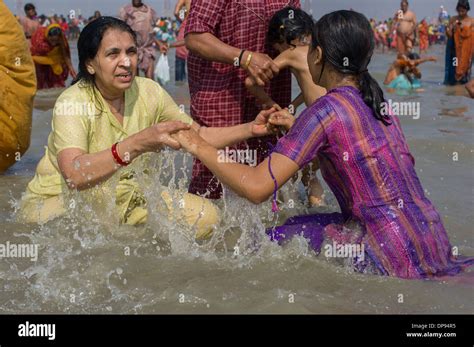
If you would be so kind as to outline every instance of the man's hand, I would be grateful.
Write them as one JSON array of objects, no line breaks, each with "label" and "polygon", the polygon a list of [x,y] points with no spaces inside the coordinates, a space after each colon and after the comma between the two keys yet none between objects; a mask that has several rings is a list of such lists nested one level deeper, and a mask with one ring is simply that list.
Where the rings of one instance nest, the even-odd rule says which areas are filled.
[{"label": "man's hand", "polygon": [[282,109],[277,105],[278,109],[274,105],[271,109],[261,111],[254,120],[250,124],[253,137],[265,136],[273,134],[277,132],[277,128],[272,125],[269,121],[272,114],[273,114],[279,109]]},{"label": "man's hand", "polygon": [[276,126],[282,126],[287,130],[289,130],[293,125],[295,121],[295,117],[285,108],[285,109],[272,113],[269,118],[268,121],[271,125]]},{"label": "man's hand", "polygon": [[[245,70],[258,86],[264,86],[269,83],[271,79],[278,75],[279,69],[270,57],[266,54],[259,53],[246,51],[244,54],[240,63],[241,67]],[[250,54],[252,54],[251,60],[249,65],[247,67],[247,62]]]}]

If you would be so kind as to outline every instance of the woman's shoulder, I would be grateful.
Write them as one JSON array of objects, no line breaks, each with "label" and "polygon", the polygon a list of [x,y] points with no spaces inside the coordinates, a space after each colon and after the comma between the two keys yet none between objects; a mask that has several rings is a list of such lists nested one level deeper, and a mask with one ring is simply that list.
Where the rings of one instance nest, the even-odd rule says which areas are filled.
[{"label": "woman's shoulder", "polygon": [[57,100],[56,99],[56,103],[64,101],[87,101],[89,97],[88,91],[88,87],[84,85],[80,82],[79,82],[66,88],[59,96]]},{"label": "woman's shoulder", "polygon": [[95,113],[95,104],[93,100],[91,92],[90,87],[84,85],[79,82],[67,88],[60,94],[55,103],[53,115],[55,116],[62,115],[82,115],[86,117],[90,116]]},{"label": "woman's shoulder", "polygon": [[143,77],[137,77],[139,76],[135,77],[135,85],[136,91],[140,96],[144,96],[147,101],[148,97],[152,98],[156,98],[158,96],[162,94],[163,89],[158,83],[151,79]]},{"label": "woman's shoulder", "polygon": [[341,86],[343,87],[338,87],[331,90],[325,95],[316,100],[312,105],[307,108],[311,109],[311,113],[319,115],[321,117],[327,117],[331,115],[333,119],[343,117],[352,104],[361,100],[364,101],[361,98],[360,91],[354,87],[346,86]]},{"label": "woman's shoulder", "polygon": [[162,89],[162,88],[159,83],[158,83],[152,79],[138,76],[135,77],[135,82],[138,88],[143,89],[143,88],[147,88]]},{"label": "woman's shoulder", "polygon": [[310,123],[317,123],[326,120],[330,118],[334,121],[334,110],[332,101],[330,95],[327,94],[317,99],[317,100],[312,104],[307,107],[301,114],[297,119],[299,122]]}]

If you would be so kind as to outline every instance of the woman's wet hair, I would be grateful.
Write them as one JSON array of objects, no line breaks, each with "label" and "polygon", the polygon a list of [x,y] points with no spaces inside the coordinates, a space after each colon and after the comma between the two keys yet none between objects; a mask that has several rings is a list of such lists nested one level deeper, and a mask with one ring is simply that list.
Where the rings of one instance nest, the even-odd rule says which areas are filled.
[{"label": "woman's wet hair", "polygon": [[311,35],[314,22],[312,17],[302,10],[292,7],[287,7],[274,14],[269,23],[269,26],[267,34],[267,42],[271,45],[277,43],[281,44],[286,43],[292,46],[291,42],[296,39],[302,39]]},{"label": "woman's wet hair", "polygon": [[322,17],[313,27],[312,42],[312,50],[321,47],[322,51],[323,66],[321,72],[320,79],[324,70],[325,64],[329,64],[337,71],[346,75],[353,75],[357,80],[364,102],[371,108],[376,119],[387,125],[391,124],[389,116],[382,114],[382,108],[385,101],[383,92],[376,80],[372,77],[368,71],[368,66],[372,57],[375,45],[375,41],[372,29],[370,23],[366,17],[358,12],[345,10],[340,10],[328,14]]},{"label": "woman's wet hair", "polygon": [[80,81],[92,84],[94,83],[94,75],[90,74],[87,69],[87,63],[95,58],[97,54],[104,36],[107,30],[114,29],[129,33],[132,37],[136,45],[137,39],[136,34],[128,24],[121,20],[113,17],[103,16],[89,23],[82,31],[79,37],[77,45],[78,51],[79,62],[77,78],[73,81],[72,85]]},{"label": "woman's wet hair", "polygon": [[470,5],[468,0],[459,0],[456,7],[456,11],[459,11],[460,8],[464,8],[466,11],[470,11]]}]

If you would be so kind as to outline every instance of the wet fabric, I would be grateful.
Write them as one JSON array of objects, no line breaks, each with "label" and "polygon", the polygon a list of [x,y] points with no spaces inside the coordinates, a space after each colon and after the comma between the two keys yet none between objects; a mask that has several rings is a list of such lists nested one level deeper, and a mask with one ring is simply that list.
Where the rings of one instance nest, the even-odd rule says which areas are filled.
[{"label": "wet fabric", "polygon": [[455,29],[454,33],[454,38],[456,54],[458,61],[456,68],[456,72],[455,77],[458,82],[462,83],[466,83],[470,80],[474,50],[474,34],[470,26],[463,26]]},{"label": "wet fabric", "polygon": [[[93,89],[80,82],[65,90],[57,100],[53,111],[52,128],[44,156],[38,164],[34,178],[29,183],[22,201],[22,218],[29,222],[43,223],[64,213],[69,203],[69,189],[58,167],[57,156],[60,151],[69,148],[76,148],[88,153],[94,153],[111,148],[112,145],[152,125],[165,121],[178,120],[191,125],[193,120],[186,114],[182,112],[165,90],[152,80],[140,77],[136,77],[131,87],[125,93],[125,112],[122,126],[111,112],[102,96],[96,91],[97,101],[93,97]],[[132,225],[144,223],[147,218],[147,203],[144,193],[137,180],[138,175],[152,175],[147,154],[137,158],[128,166],[119,170],[105,182],[82,192],[84,198],[98,209],[105,207],[111,199],[115,199],[116,211],[119,222]],[[176,209],[175,215],[184,214],[179,220],[188,220],[198,224],[200,234],[206,235],[209,231],[209,222],[216,221],[218,216],[214,206],[199,197],[194,198],[186,195],[183,199],[187,207],[182,211]],[[171,211],[169,194],[161,196]],[[200,210],[207,212],[198,221]]]},{"label": "wet fabric", "polygon": [[445,75],[444,84],[447,85],[452,85],[456,84],[455,74],[456,72],[456,68],[454,62],[455,57],[456,59],[456,54],[455,49],[454,40],[451,36],[451,38],[448,38],[446,46],[445,63]]},{"label": "wet fabric", "polygon": [[421,81],[416,78],[412,78],[414,79],[410,82],[406,76],[407,75],[401,74],[400,75],[390,82],[390,84],[386,87],[390,88],[407,90],[412,89],[416,89],[421,88]]},{"label": "wet fabric", "polygon": [[[276,240],[280,240],[286,234],[290,235],[299,231],[308,234],[312,245],[319,245],[322,233],[325,238],[364,245],[366,265],[375,268],[380,274],[413,279],[457,274],[468,266],[474,264],[474,258],[461,259],[453,255],[446,231],[437,210],[426,197],[414,167],[414,159],[410,153],[398,119],[392,116],[392,125],[386,126],[375,118],[371,109],[364,103],[360,91],[353,87],[346,86],[333,89],[303,112],[287,135],[281,138],[273,151],[287,156],[302,168],[316,158],[319,160],[322,175],[338,201],[342,215],[335,215],[336,223],[327,224],[331,220],[315,215],[301,219],[297,218],[277,230]],[[349,232],[345,225],[356,222],[361,228],[361,234]],[[357,264],[358,271],[363,271],[361,264]],[[303,231],[309,227],[310,231]]]}]

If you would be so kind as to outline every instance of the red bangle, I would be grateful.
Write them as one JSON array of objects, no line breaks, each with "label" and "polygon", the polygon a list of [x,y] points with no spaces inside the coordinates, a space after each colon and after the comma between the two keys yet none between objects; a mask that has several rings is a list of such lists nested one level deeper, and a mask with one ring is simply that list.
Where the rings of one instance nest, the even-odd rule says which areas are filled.
[{"label": "red bangle", "polygon": [[118,153],[117,148],[118,142],[114,144],[113,144],[111,148],[111,150],[113,157],[117,164],[118,164],[121,166],[127,166],[131,163],[123,161],[120,157]]}]

